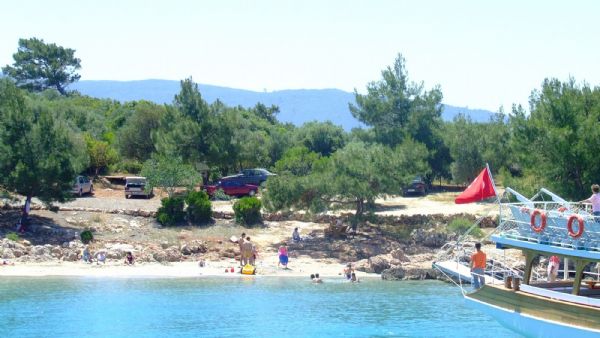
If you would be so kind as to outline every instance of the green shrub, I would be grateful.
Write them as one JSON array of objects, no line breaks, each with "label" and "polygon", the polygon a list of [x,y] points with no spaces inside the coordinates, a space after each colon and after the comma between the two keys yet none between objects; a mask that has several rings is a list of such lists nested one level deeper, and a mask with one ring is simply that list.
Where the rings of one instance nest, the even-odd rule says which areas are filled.
[{"label": "green shrub", "polygon": [[190,222],[201,223],[205,223],[211,220],[212,214],[212,206],[208,196],[205,191],[192,191],[188,193],[185,201],[187,205],[187,217]]},{"label": "green shrub", "polygon": [[250,225],[260,223],[262,219],[260,209],[261,211],[262,204],[260,200],[255,197],[245,197],[240,199],[234,203],[233,208],[235,215],[236,221],[243,224]]},{"label": "green shrub", "polygon": [[91,231],[89,230],[83,230],[80,235],[81,241],[85,244],[87,244],[93,240],[93,235]]},{"label": "green shrub", "polygon": [[11,232],[5,235],[6,238],[12,241],[16,241],[15,242],[19,241],[20,238],[18,234],[14,232]]},{"label": "green shrub", "polygon": [[185,216],[184,207],[184,199],[180,197],[174,197],[170,198],[169,197],[161,199],[161,207],[157,211],[156,217],[159,223],[163,225],[174,225],[184,220]]},{"label": "green shrub", "polygon": [[217,189],[213,194],[213,196],[212,196],[214,200],[226,201],[231,200],[231,197],[225,193],[223,189]]},{"label": "green shrub", "polygon": [[[473,222],[465,218],[454,218],[448,226],[449,230],[459,235],[464,234],[473,224]],[[471,232],[470,235],[480,238],[483,237],[483,231],[479,227],[475,227]]]}]

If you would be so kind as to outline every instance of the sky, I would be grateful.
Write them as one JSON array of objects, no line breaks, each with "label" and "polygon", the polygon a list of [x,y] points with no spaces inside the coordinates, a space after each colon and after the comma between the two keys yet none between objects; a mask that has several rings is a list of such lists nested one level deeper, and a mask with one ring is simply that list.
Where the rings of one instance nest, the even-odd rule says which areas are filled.
[{"label": "sky", "polygon": [[160,79],[179,80],[192,76],[197,83],[260,91],[333,88],[364,93],[369,82],[381,80],[381,70],[392,65],[399,53],[404,56],[410,80],[424,83],[426,90],[440,85],[446,104],[497,111],[501,106],[508,112],[514,103],[526,106],[532,90],[539,89],[545,78],[556,78],[565,81],[572,77],[579,82],[595,86],[600,85],[600,25],[597,18],[600,8],[599,1],[460,1],[428,1],[282,0],[146,1],[108,0],[98,1],[64,0],[42,1],[2,1],[0,16],[0,65],[12,64],[19,38],[36,37],[74,50],[81,61],[81,80],[124,80]]}]

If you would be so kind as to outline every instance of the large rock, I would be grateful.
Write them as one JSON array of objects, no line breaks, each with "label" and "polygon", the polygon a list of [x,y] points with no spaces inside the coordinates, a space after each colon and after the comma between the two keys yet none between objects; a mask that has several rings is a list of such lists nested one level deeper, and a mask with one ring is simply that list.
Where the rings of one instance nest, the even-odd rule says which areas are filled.
[{"label": "large rock", "polygon": [[4,259],[14,259],[15,257],[15,256],[12,249],[8,248],[3,248],[1,257]]},{"label": "large rock", "polygon": [[445,232],[439,231],[435,228],[426,230],[419,228],[412,231],[411,236],[414,242],[421,245],[433,248],[438,248],[445,244],[448,240],[448,236]]},{"label": "large rock", "polygon": [[401,262],[410,262],[410,260],[401,249],[398,249],[394,250],[390,253],[393,258]]},{"label": "large rock", "polygon": [[65,261],[72,261],[70,262],[76,261],[79,259],[79,255],[78,251],[74,250],[69,250],[65,249],[63,252],[62,260]]},{"label": "large rock", "polygon": [[366,272],[372,272],[369,261],[368,259],[364,259],[359,261],[358,261],[353,264],[353,268],[357,271]]},{"label": "large rock", "polygon": [[171,262],[177,262],[181,260],[181,255],[179,250],[177,247],[173,246],[165,250],[166,260],[166,261]]},{"label": "large rock", "polygon": [[406,274],[405,270],[401,267],[394,267],[384,270],[381,274],[381,278],[384,280],[402,280],[404,279]]},{"label": "large rock", "polygon": [[417,280],[432,279],[436,279],[440,277],[440,272],[436,269],[430,268],[428,269],[416,268],[414,269],[410,269],[406,271],[405,279],[408,280]]},{"label": "large rock", "polygon": [[167,255],[164,251],[160,250],[153,252],[152,256],[154,260],[160,263],[164,263],[168,261],[168,259]]},{"label": "large rock", "polygon": [[380,273],[387,269],[391,266],[389,261],[386,255],[377,255],[379,256],[375,256],[368,259],[369,265],[369,272]]}]

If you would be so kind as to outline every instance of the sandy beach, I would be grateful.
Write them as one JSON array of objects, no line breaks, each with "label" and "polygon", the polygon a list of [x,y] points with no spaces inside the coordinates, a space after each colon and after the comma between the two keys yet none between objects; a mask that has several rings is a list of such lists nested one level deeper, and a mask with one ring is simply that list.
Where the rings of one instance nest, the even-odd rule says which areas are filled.
[{"label": "sandy beach", "polygon": [[[168,264],[150,263],[135,264],[130,266],[115,262],[98,265],[96,263],[88,264],[81,262],[62,262],[32,263],[0,266],[0,276],[5,277],[9,276],[18,277],[45,277],[52,276],[75,277],[151,278],[174,278],[206,276],[217,277],[249,277],[239,273],[239,263],[232,260],[225,261],[207,262],[204,267],[199,267],[198,262],[176,262]],[[330,278],[343,278],[342,273],[344,265],[332,260],[315,260],[307,258],[301,258],[291,261],[288,270],[277,266],[276,261],[257,261],[257,276],[284,277],[308,277],[314,273],[319,273],[321,277]],[[358,278],[381,278],[378,274],[367,273],[356,271]],[[235,273],[225,272],[226,268],[228,272],[233,266]]]}]

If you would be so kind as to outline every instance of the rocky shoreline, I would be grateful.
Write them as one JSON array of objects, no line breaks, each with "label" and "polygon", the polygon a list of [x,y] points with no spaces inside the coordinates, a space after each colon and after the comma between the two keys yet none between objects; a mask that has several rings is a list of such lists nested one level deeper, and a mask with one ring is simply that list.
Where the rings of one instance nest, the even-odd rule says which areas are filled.
[{"label": "rocky shoreline", "polygon": [[[105,252],[108,262],[117,263],[122,262],[127,251],[133,252],[138,263],[169,264],[179,262],[196,262],[201,260],[209,262],[235,262],[239,257],[239,247],[228,240],[228,236],[215,234],[207,237],[201,232],[216,225],[239,233],[245,229],[235,225],[225,213],[217,213],[215,224],[203,227],[162,228],[151,216],[130,211],[118,212],[77,211],[73,210],[55,213],[39,210],[33,212],[31,223],[26,234],[15,240],[4,238],[0,241],[0,258],[19,264],[30,264],[72,262],[80,261],[84,245],[78,235],[85,229],[91,230],[96,239],[88,245],[92,255],[100,251]],[[327,237],[325,229],[339,218],[346,222],[346,216],[293,214],[265,214],[265,228],[251,229],[257,238],[264,237],[263,233],[280,229],[284,236],[272,236],[258,244],[261,259],[267,260],[274,256],[280,242],[288,242],[291,260],[305,258],[317,261],[329,260],[340,264],[353,263],[357,271],[378,274],[385,280],[404,280],[437,279],[444,277],[430,266],[439,248],[448,241],[455,239],[457,235],[447,231],[447,224],[456,217],[474,219],[473,215],[423,215],[374,217],[372,221],[360,225],[356,234],[345,234],[338,238]],[[18,218],[18,210],[4,210],[0,218],[0,229],[2,238],[14,230],[13,222]],[[287,234],[291,234],[290,229],[297,224],[312,229],[301,242],[292,242]],[[482,223],[487,226],[495,226],[491,218]],[[166,235],[170,236],[168,240],[161,240]]]}]

